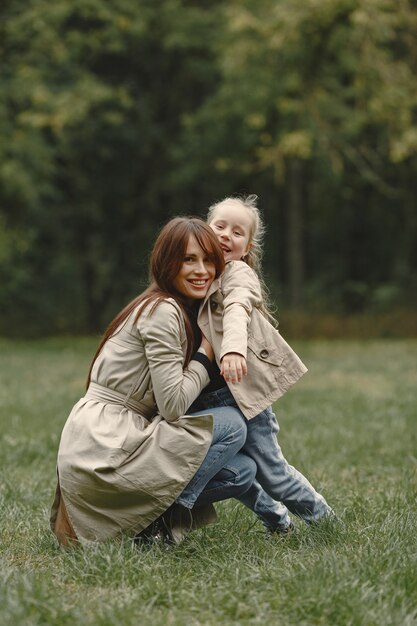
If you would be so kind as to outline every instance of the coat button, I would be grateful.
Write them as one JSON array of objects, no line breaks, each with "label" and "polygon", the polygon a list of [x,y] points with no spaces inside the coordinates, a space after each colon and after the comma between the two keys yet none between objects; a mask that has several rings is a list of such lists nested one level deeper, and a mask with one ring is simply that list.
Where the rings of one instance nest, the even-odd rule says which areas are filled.
[{"label": "coat button", "polygon": [[260,352],[260,356],[263,358],[267,358],[269,355],[269,351],[265,349],[264,349]]},{"label": "coat button", "polygon": [[218,305],[218,303],[214,301],[211,301],[210,306],[212,311],[215,311],[217,309]]}]

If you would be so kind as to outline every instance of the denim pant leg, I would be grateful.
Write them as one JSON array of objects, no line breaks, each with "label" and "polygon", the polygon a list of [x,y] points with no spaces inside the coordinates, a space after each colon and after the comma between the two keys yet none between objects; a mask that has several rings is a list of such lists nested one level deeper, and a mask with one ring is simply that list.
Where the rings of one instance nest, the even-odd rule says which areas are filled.
[{"label": "denim pant leg", "polygon": [[205,458],[203,462],[190,482],[177,499],[176,502],[188,508],[193,508],[197,500],[209,481],[231,461],[242,447],[245,441],[246,435],[246,425],[243,417],[239,410],[235,408],[225,406],[207,409],[192,413],[187,413],[190,415],[196,415],[209,413],[213,415],[213,425],[212,442]]},{"label": "denim pant leg", "polygon": [[[234,497],[256,514],[267,528],[271,530],[283,530],[289,526],[291,521],[286,507],[282,504],[276,501],[264,491],[259,482],[255,481],[241,494],[235,493],[230,497]],[[208,410],[209,407],[232,406],[237,407],[236,403],[228,387],[226,387],[210,393],[200,395],[189,409],[197,411],[205,409]],[[250,423],[241,415],[247,425]]]},{"label": "denim pant leg", "polygon": [[238,452],[229,463],[222,468],[207,484],[195,503],[195,507],[209,504],[231,498],[237,498],[248,490],[254,481],[257,469],[255,462],[246,455]]},{"label": "denim pant leg", "polygon": [[287,508],[280,502],[275,501],[262,487],[256,479],[255,479],[247,490],[243,494],[236,496],[238,500],[257,515],[268,530],[273,531],[277,530],[282,531],[288,528],[291,524],[291,520]]},{"label": "denim pant leg", "polygon": [[272,409],[269,408],[247,422],[247,438],[243,449],[246,454],[255,460],[258,468],[257,479],[265,491],[273,498],[282,502],[292,512],[308,523],[316,521],[326,516],[330,516],[334,513],[322,496],[313,487],[303,475],[286,461],[277,440],[277,435],[279,427]]}]

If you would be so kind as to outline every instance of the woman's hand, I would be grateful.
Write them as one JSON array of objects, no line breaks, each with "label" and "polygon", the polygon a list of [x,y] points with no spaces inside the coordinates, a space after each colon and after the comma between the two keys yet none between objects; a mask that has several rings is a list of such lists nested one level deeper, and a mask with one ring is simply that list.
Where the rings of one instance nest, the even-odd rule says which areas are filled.
[{"label": "woman's hand", "polygon": [[247,366],[245,357],[238,353],[228,353],[222,358],[220,372],[226,381],[227,382],[236,383],[241,381],[243,377],[247,375]]},{"label": "woman's hand", "polygon": [[201,348],[203,348],[206,354],[210,361],[214,361],[214,353],[213,349],[211,345],[205,336],[203,335],[202,337]]}]

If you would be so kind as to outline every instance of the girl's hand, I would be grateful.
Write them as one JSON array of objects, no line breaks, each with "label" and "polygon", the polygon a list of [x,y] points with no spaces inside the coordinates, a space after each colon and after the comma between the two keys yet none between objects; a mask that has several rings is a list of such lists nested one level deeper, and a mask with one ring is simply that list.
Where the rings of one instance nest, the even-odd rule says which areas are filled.
[{"label": "girl's hand", "polygon": [[206,354],[210,361],[214,361],[214,353],[213,349],[211,345],[205,336],[203,335],[202,337],[201,348],[203,348]]},{"label": "girl's hand", "polygon": [[238,353],[228,353],[222,358],[220,372],[226,381],[227,382],[236,383],[241,381],[243,377],[247,375],[247,366],[245,357]]}]

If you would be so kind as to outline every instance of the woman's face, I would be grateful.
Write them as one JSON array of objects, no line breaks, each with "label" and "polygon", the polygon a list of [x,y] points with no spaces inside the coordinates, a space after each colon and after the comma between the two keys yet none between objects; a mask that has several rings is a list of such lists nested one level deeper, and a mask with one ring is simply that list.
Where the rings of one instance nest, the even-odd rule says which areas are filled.
[{"label": "woman's face", "polygon": [[211,257],[202,249],[193,235],[190,235],[183,261],[180,269],[174,281],[174,288],[190,303],[196,300],[203,299],[215,277],[215,266]]}]

